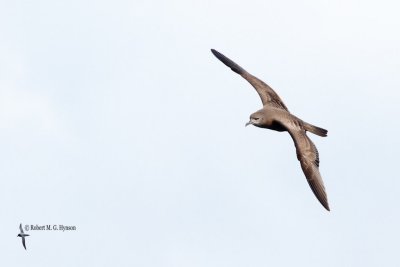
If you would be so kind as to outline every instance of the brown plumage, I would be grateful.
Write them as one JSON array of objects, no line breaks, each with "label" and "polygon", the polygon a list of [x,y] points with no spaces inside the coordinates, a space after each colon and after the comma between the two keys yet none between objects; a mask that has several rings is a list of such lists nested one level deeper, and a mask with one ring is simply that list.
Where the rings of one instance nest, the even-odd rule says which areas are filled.
[{"label": "brown plumage", "polygon": [[275,91],[265,83],[249,73],[237,64],[222,54],[211,48],[212,53],[227,66],[247,80],[256,90],[260,97],[264,108],[250,115],[250,120],[246,125],[251,124],[261,128],[265,128],[277,131],[287,131],[293,139],[296,149],[297,157],[300,162],[302,169],[313,192],[319,201],[328,211],[330,210],[324,185],[319,170],[319,155],[316,147],[306,134],[307,131],[323,137],[327,136],[327,130],[315,126],[303,121],[290,113],[286,106]]}]

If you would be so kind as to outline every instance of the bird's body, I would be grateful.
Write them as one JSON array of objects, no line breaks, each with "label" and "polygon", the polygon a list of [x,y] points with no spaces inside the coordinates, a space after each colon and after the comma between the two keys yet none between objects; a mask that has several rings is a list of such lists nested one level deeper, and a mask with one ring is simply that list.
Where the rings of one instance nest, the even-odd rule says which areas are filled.
[{"label": "bird's body", "polygon": [[264,107],[253,114],[258,117],[260,121],[256,124],[252,124],[255,126],[260,128],[264,128],[281,132],[283,131],[287,131],[287,130],[280,122],[283,120],[291,121],[289,120],[298,121],[293,119],[290,113],[281,110],[281,109],[269,106],[264,106]]},{"label": "bird's body", "polygon": [[300,119],[287,111],[274,107],[272,107],[267,105],[258,111],[252,114],[255,116],[259,115],[259,119],[262,119],[257,123],[251,123],[255,126],[261,128],[266,128],[271,130],[280,131],[278,132],[293,130],[298,130],[309,131],[317,135],[325,137],[328,131],[310,124]]},{"label": "bird's body", "polygon": [[329,207],[327,197],[322,179],[318,169],[319,165],[319,159],[318,150],[306,134],[307,131],[311,132],[322,137],[327,136],[327,130],[318,127],[308,123],[291,114],[286,106],[274,90],[262,81],[249,73],[237,64],[216,50],[212,49],[212,53],[227,66],[247,80],[256,90],[262,100],[263,108],[250,115],[250,120],[246,125],[251,124],[261,128],[265,128],[281,132],[286,131],[290,134],[295,144],[297,157],[300,162],[302,169],[313,192],[322,205],[329,211]]}]

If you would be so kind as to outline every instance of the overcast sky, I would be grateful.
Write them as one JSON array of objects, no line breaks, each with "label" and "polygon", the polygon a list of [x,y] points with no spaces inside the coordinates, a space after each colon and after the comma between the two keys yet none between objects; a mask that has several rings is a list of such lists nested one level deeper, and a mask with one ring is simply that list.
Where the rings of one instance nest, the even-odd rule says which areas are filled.
[{"label": "overcast sky", "polygon": [[[183,1],[77,1],[2,1],[0,7],[0,207],[1,215],[0,246],[2,266],[196,266],[200,267],[279,266],[399,266],[400,184],[398,168],[400,141],[400,66],[399,3],[395,1],[260,1]],[[309,134],[319,149],[321,162],[320,166],[332,212],[325,211],[311,192],[297,160],[293,143],[288,134],[244,126],[251,114],[262,106],[255,91],[246,81],[219,62],[209,51],[215,48],[273,87],[282,98],[292,113],[306,121],[329,130],[327,139]],[[28,231],[26,252],[17,236],[20,225],[76,225],[77,231]]]}]

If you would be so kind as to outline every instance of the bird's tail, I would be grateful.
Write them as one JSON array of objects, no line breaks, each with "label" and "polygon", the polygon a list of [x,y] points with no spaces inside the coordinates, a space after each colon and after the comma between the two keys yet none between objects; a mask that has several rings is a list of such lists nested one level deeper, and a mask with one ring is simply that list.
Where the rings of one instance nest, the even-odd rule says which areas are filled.
[{"label": "bird's tail", "polygon": [[246,72],[245,70],[236,63],[230,59],[214,49],[211,49],[211,51],[216,57],[233,71],[239,74],[240,75]]},{"label": "bird's tail", "polygon": [[328,132],[327,130],[310,124],[309,123],[305,123],[305,129],[310,132],[317,135],[322,137],[326,137]]}]

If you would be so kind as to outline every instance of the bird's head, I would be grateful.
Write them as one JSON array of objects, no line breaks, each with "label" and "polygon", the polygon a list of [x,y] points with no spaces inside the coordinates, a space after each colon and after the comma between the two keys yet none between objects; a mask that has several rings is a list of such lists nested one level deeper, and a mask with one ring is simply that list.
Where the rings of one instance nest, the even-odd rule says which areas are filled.
[{"label": "bird's head", "polygon": [[249,122],[248,122],[244,125],[247,126],[251,124],[255,126],[260,127],[262,124],[264,120],[264,116],[262,112],[260,111],[258,111],[250,115],[250,119]]}]

